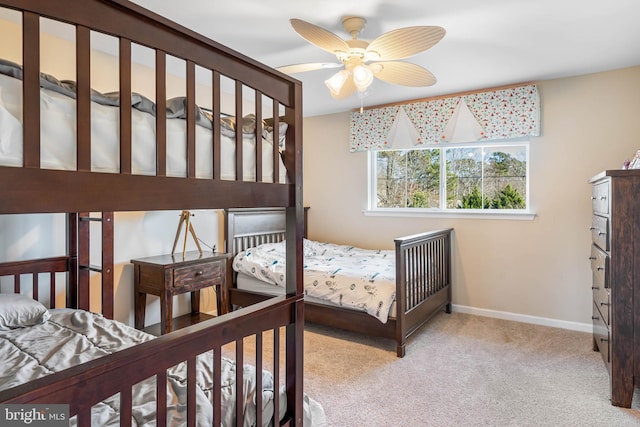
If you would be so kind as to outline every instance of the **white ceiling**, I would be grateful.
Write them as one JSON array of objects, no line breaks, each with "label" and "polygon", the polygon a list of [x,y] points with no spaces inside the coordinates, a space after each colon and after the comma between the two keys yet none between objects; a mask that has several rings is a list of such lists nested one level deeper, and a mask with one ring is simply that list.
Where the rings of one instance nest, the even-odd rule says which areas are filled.
[{"label": "white ceiling", "polygon": [[[237,0],[229,2],[206,0],[132,0],[140,5],[263,63],[273,67],[306,62],[335,62],[335,57],[302,39],[289,24],[290,17],[302,19],[348,38],[341,25],[341,17],[347,15],[361,15],[369,22],[358,38],[370,40],[385,32],[402,27],[420,25],[435,25],[444,27],[448,33],[436,46],[407,60],[429,69],[437,78],[436,85],[424,88],[412,88],[396,86],[377,80],[369,88],[361,102],[368,106],[511,84],[578,75],[640,65],[640,0],[308,0]],[[343,100],[333,100],[323,82],[338,70],[327,69],[293,75],[303,82],[304,116],[310,116],[346,111],[360,107],[361,99],[357,94]]]}]

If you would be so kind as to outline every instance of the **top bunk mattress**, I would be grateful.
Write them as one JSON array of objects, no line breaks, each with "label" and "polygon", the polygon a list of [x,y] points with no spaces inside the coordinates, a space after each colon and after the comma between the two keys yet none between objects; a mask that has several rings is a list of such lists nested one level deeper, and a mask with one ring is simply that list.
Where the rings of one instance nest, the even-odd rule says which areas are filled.
[{"label": "top bunk mattress", "polygon": [[[76,100],[60,91],[42,87],[40,91],[41,129],[41,165],[42,169],[76,170]],[[91,168],[92,172],[119,173],[119,101],[103,102],[109,98],[105,96],[96,96],[91,101]],[[23,163],[22,98],[22,80],[0,73],[0,166],[12,166],[21,167]],[[132,173],[136,175],[156,175],[156,158],[155,105],[151,101],[134,93],[133,100],[140,105],[132,107]],[[166,133],[167,137],[167,176],[187,177],[187,158],[186,121],[184,117],[184,99],[177,98],[167,101]],[[213,178],[213,132],[209,121],[209,127],[201,125],[207,121],[199,117],[196,133],[196,178]],[[236,154],[235,119],[226,117],[221,119],[221,166],[220,175],[222,180],[236,180]],[[243,181],[256,181],[256,155],[255,116],[245,116],[242,121]],[[263,124],[262,141],[262,182],[273,182],[274,131],[269,127]],[[286,170],[282,158],[278,154],[279,174],[275,182],[288,183]],[[284,149],[284,137],[287,127],[287,123],[280,123],[278,147],[275,152]]]}]

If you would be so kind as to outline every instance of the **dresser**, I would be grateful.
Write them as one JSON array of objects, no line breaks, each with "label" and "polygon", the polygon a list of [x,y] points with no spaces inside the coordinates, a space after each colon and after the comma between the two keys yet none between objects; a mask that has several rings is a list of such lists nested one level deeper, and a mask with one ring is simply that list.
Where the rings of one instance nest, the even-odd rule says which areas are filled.
[{"label": "dresser", "polygon": [[627,408],[631,406],[636,379],[640,380],[640,199],[640,170],[607,170],[591,178],[592,192],[592,219],[591,228],[592,240],[590,258],[592,273],[593,317],[593,349],[600,352],[610,376],[611,404]]},{"label": "dresser", "polygon": [[[131,260],[134,266],[134,287],[135,327],[156,335],[160,335],[214,317],[200,312],[200,290],[211,287],[216,288],[217,315],[227,313],[226,291],[224,287],[226,278],[226,267],[230,254],[218,253],[191,251],[183,254],[179,253],[155,256]],[[145,327],[146,294],[156,295],[160,297],[161,320],[159,324],[152,325]],[[176,318],[172,318],[173,304],[173,296],[191,292],[191,313]]]}]

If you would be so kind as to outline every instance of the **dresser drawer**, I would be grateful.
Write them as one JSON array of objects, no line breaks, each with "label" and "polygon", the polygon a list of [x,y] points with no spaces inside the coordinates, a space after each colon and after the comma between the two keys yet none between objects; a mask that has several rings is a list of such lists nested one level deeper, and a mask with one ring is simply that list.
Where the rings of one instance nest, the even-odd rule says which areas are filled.
[{"label": "dresser drawer", "polygon": [[593,185],[592,190],[592,208],[594,213],[604,214],[605,215],[609,214],[610,188],[609,181],[604,181],[597,184]]},{"label": "dresser drawer", "polygon": [[610,325],[610,293],[609,289],[593,286],[593,299],[594,305],[598,308],[601,317],[603,321],[606,325]]},{"label": "dresser drawer", "polygon": [[217,280],[221,279],[222,273],[222,265],[219,261],[217,262],[174,268],[174,274],[173,287],[189,287],[203,281]]},{"label": "dresser drawer", "polygon": [[609,288],[609,277],[608,273],[609,267],[609,258],[607,254],[601,250],[594,244],[592,244],[591,249],[590,261],[592,272],[592,283],[594,287],[597,286],[603,288]]},{"label": "dresser drawer", "polygon": [[609,329],[599,314],[599,310],[594,303],[593,310],[593,333],[595,342],[602,357],[605,363],[608,364],[610,363],[610,338]]},{"label": "dresser drawer", "polygon": [[597,216],[599,215],[593,215],[592,218],[591,230],[592,238],[593,243],[594,243],[603,250],[608,251],[610,250],[609,245],[609,234],[608,230],[609,220],[607,217]]}]

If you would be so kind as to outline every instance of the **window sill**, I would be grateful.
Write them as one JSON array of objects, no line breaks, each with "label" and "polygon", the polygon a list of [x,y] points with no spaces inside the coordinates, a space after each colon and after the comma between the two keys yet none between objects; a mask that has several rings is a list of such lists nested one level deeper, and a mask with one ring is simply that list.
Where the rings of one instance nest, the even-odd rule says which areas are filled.
[{"label": "window sill", "polygon": [[438,210],[416,209],[376,209],[372,210],[364,210],[363,213],[366,216],[408,217],[452,218],[459,219],[505,220],[533,220],[536,214],[529,211],[523,212],[508,211],[502,212],[497,211],[483,212],[475,210],[473,211],[455,210],[446,211]]}]

